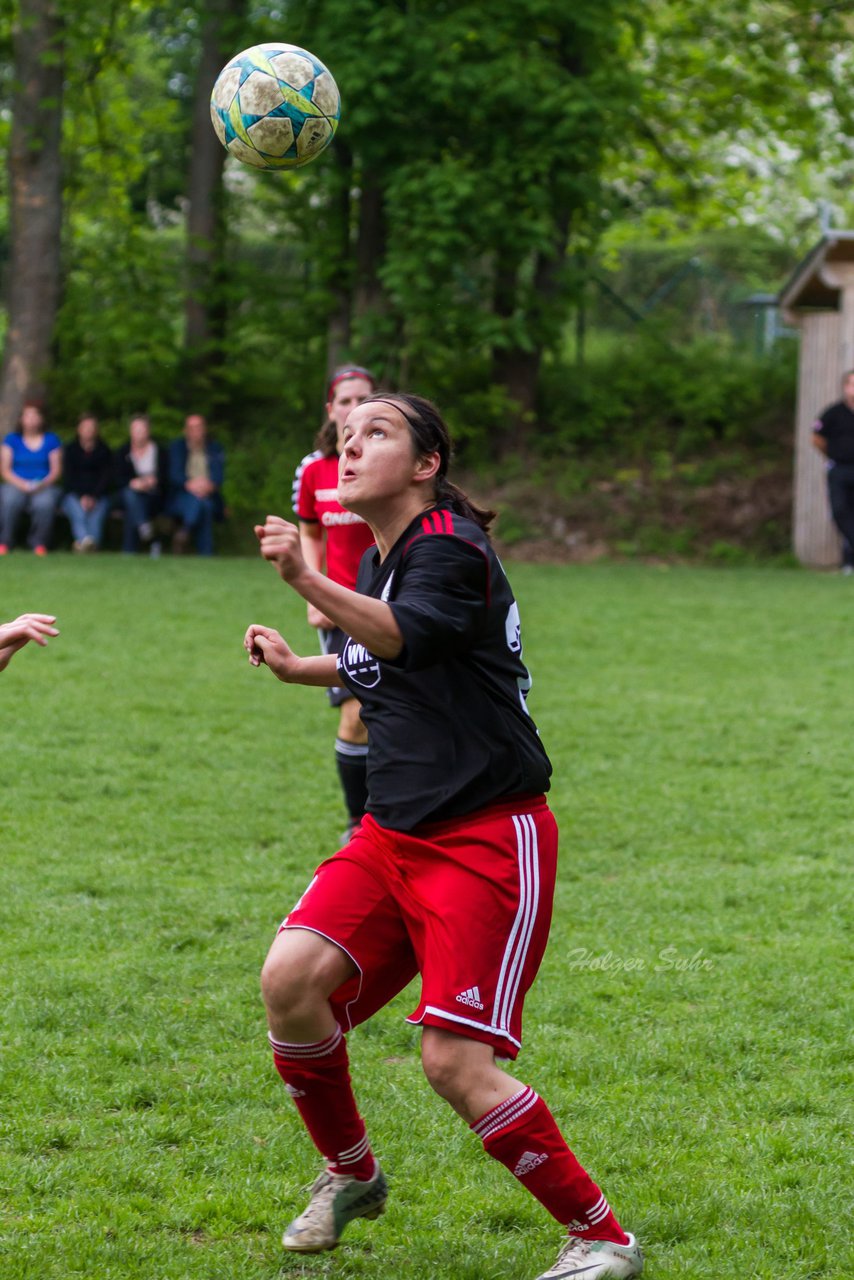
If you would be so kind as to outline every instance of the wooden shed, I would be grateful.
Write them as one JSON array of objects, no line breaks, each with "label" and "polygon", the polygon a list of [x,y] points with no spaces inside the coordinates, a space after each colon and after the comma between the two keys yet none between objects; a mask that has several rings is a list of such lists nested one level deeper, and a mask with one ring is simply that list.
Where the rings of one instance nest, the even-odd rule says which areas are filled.
[{"label": "wooden shed", "polygon": [[829,230],[800,264],[778,297],[786,322],[797,326],[801,332],[795,438],[795,464],[793,540],[795,554],[803,564],[815,567],[834,567],[840,564],[840,539],[831,519],[827,493],[824,459],[812,444],[812,430],[816,417],[829,405],[841,399],[841,380],[844,373],[854,368],[854,231]]}]

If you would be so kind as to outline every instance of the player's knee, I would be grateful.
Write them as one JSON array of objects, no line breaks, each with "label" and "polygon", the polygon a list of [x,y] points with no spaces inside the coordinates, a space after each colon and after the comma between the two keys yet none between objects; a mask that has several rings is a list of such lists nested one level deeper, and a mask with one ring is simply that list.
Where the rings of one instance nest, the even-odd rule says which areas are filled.
[{"label": "player's knee", "polygon": [[261,988],[263,1000],[269,1013],[279,1020],[300,1012],[313,1002],[315,984],[312,979],[312,973],[299,964],[296,956],[292,955],[288,948],[274,946],[268,955],[261,972]]},{"label": "player's knee", "polygon": [[327,1001],[330,995],[357,970],[351,959],[339,948],[313,932],[301,929],[282,930],[273,944],[262,969],[261,990],[268,1013],[277,1024],[305,1018]]},{"label": "player's knee", "polygon": [[455,1037],[441,1038],[425,1034],[422,1040],[422,1067],[429,1083],[436,1093],[456,1108],[464,1101],[468,1088],[467,1080],[468,1072],[465,1054],[455,1042]]},{"label": "player's knee", "polygon": [[268,1011],[279,1014],[289,1006],[289,984],[287,967],[282,964],[280,960],[271,953],[266,959],[262,968],[260,978],[261,991],[265,1006]]}]

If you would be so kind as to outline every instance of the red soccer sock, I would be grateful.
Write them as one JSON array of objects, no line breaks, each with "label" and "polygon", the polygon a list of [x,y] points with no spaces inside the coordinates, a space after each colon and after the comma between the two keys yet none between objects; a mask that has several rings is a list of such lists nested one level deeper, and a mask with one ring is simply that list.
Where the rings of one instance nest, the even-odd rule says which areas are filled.
[{"label": "red soccer sock", "polygon": [[353,1175],[361,1180],[368,1180],[374,1176],[375,1161],[369,1145],[364,1123],[358,1111],[351,1085],[346,1042],[339,1026],[325,1041],[312,1044],[295,1044],[280,1042],[269,1036],[275,1064],[315,1146],[326,1159],[331,1173]]},{"label": "red soccer sock", "polygon": [[582,1167],[565,1142],[547,1106],[532,1088],[525,1088],[484,1115],[471,1128],[482,1140],[487,1153],[503,1163],[561,1224],[567,1225],[570,1235],[625,1244],[629,1240],[615,1217],[604,1195]]}]

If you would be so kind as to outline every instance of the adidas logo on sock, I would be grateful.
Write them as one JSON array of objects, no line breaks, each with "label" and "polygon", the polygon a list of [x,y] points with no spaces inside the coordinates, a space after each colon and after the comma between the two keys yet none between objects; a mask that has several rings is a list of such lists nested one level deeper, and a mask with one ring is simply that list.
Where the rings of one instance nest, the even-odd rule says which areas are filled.
[{"label": "adidas logo on sock", "polygon": [[306,1096],[305,1091],[286,1083],[285,1088],[288,1094],[294,1099]]},{"label": "adidas logo on sock", "polygon": [[457,995],[455,998],[457,1002],[468,1006],[478,1010],[483,1011],[484,1005],[481,1000],[478,986],[474,986]]},{"label": "adidas logo on sock", "polygon": [[534,1153],[527,1151],[522,1155],[513,1171],[515,1176],[520,1177],[525,1176],[547,1161],[549,1157],[546,1153]]}]

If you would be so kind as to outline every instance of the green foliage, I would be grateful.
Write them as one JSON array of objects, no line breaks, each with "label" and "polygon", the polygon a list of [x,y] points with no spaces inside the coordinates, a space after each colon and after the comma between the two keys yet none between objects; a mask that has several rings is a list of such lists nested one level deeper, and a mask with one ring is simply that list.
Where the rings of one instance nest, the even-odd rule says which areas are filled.
[{"label": "green foliage", "polygon": [[[629,143],[615,136],[608,169],[614,218],[667,236],[687,226],[708,230],[738,225],[770,230],[780,241],[807,245],[817,235],[817,202],[828,199],[838,209],[838,225],[848,225],[854,211],[851,201],[852,155],[846,139],[853,105],[850,4],[815,4],[807,0],[668,0],[643,6],[647,25],[641,44],[642,77]],[[781,74],[792,91],[781,93]]]},{"label": "green foliage", "polygon": [[[209,298],[223,339],[210,380],[212,416],[238,440],[257,434],[260,448],[273,421],[296,433],[319,414],[333,329],[339,355],[369,363],[390,383],[410,385],[441,400],[471,461],[521,443],[513,370],[528,355],[531,387],[543,360],[539,405],[525,419],[530,436],[591,441],[607,436],[611,423],[601,383],[611,375],[592,349],[621,334],[618,365],[628,359],[650,385],[642,403],[630,405],[631,387],[618,384],[618,430],[665,418],[684,444],[725,433],[735,410],[720,402],[726,392],[743,401],[745,419],[758,411],[746,371],[725,377],[728,351],[707,354],[721,376],[706,388],[690,356],[675,355],[671,370],[644,368],[662,362],[623,316],[589,317],[591,368],[576,377],[566,331],[583,295],[591,308],[593,269],[619,297],[642,302],[694,256],[705,289],[675,288],[647,320],[669,350],[703,334],[722,295],[776,287],[815,228],[815,200],[825,194],[844,218],[850,207],[851,54],[845,5],[815,9],[802,0],[636,3],[631,0],[499,0],[485,13],[473,0],[426,5],[395,0],[308,0],[299,6],[260,0],[234,28],[235,48],[281,34],[316,51],[332,68],[343,94],[343,119],[334,145],[322,159],[295,174],[262,174],[229,162],[225,180],[226,243]],[[55,418],[69,421],[83,403],[116,420],[137,406],[184,408],[188,384],[183,338],[186,282],[184,225],[191,110],[208,7],[197,0],[95,0],[87,6],[60,0],[67,22],[64,152],[65,200],[63,297],[50,376]],[[19,2],[0,12],[0,107],[7,107],[12,81],[9,30]],[[0,179],[0,264],[6,252],[4,178]],[[780,93],[780,66],[807,92]],[[0,109],[0,147],[8,133],[8,114]]]},{"label": "green foliage", "polygon": [[85,405],[103,416],[121,417],[147,406],[155,413],[177,397],[183,311],[181,218],[172,204],[184,185],[179,162],[165,179],[170,157],[182,161],[181,141],[187,132],[178,97],[168,87],[177,76],[175,51],[165,39],[151,5],[140,0],[129,6],[96,4],[73,13],[67,52],[69,81],[64,118],[66,248],[63,298],[55,336],[56,362],[50,376],[56,416],[71,421]]},{"label": "green foliage", "polygon": [[163,237],[132,223],[101,226],[88,221],[77,237],[74,257],[66,278],[64,301],[56,332],[58,358],[52,378],[53,399],[70,421],[87,406],[98,415],[124,418],[133,411],[150,410],[155,417],[162,408],[175,404],[180,392],[175,382],[179,363],[179,333],[182,301],[180,293],[181,249],[174,236],[168,255]]},{"label": "green foliage", "polygon": [[[228,413],[233,423],[270,412],[272,352],[286,352],[289,398],[295,391],[299,408],[322,382],[329,318],[345,294],[350,351],[394,381],[402,380],[464,406],[469,389],[492,378],[494,361],[504,349],[547,347],[559,340],[566,302],[546,298],[534,275],[539,257],[561,263],[571,220],[574,234],[597,214],[597,169],[605,132],[629,100],[632,78],[624,74],[615,92],[613,72],[625,53],[623,0],[580,4],[570,13],[558,3],[494,6],[487,24],[476,5],[445,5],[425,10],[372,0],[328,0],[294,9],[287,37],[323,54],[342,90],[343,112],[334,154],[296,174],[260,176],[237,166],[228,169],[229,273],[224,300],[228,306]],[[366,187],[378,192],[377,226],[366,230]],[[262,9],[250,34],[257,40],[270,34]],[[501,274],[505,296],[500,308],[495,299]]]},{"label": "green foliage", "polygon": [[754,451],[777,450],[791,418],[794,399],[795,367],[792,350],[782,345],[771,358],[757,359],[753,354],[719,339],[706,339],[678,348],[651,337],[618,347],[574,370],[559,364],[547,366],[543,373],[542,406],[537,436],[530,439],[533,446],[546,452],[565,449],[611,455],[615,462],[648,459],[659,449],[680,458],[715,442],[738,443]]},{"label": "green foliage", "polygon": [[[349,1038],[355,1086],[393,1190],[383,1220],[353,1224],[334,1256],[285,1260],[278,1242],[318,1163],[270,1061],[256,974],[278,923],[336,841],[343,817],[332,751],[335,718],[320,691],[282,686],[247,664],[239,642],[248,621],[271,622],[299,646],[314,646],[303,606],[259,560],[170,561],[52,558],[38,564],[17,553],[2,564],[7,615],[32,607],[56,610],[63,634],[44,651],[27,648],[4,673],[0,745],[10,781],[0,792],[2,832],[0,1080],[0,1250],[4,1280],[141,1280],[252,1280],[279,1275],[397,1280],[418,1270],[433,1280],[535,1277],[553,1261],[562,1232],[429,1089],[419,1066],[414,988]],[[562,851],[551,945],[526,1005],[525,1046],[514,1072],[545,1096],[578,1155],[646,1249],[655,1279],[851,1280],[844,1242],[846,1199],[850,1126],[850,914],[840,886],[850,852],[850,705],[839,693],[850,677],[851,594],[846,579],[795,572],[598,566],[587,569],[510,565],[534,681],[530,705],[556,768],[551,798],[562,832]],[[822,662],[805,661],[821,634]]]}]

